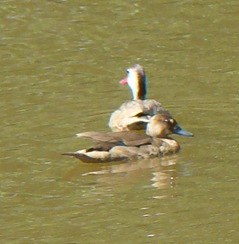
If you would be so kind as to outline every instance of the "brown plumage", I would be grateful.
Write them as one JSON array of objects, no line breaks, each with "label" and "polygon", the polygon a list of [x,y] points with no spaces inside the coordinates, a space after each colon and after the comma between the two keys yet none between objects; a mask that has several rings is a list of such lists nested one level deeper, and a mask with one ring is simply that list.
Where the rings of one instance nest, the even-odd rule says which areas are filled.
[{"label": "brown plumage", "polygon": [[112,131],[122,131],[139,130],[143,130],[146,128],[147,120],[154,115],[158,113],[165,114],[170,116],[170,114],[160,103],[155,100],[151,99],[146,99],[146,94],[147,90],[146,83],[146,75],[144,71],[142,66],[136,64],[126,70],[128,76],[119,82],[122,84],[126,84],[129,86],[132,96],[132,100],[124,103],[115,111],[112,113],[108,124]]},{"label": "brown plumage", "polygon": [[89,163],[128,160],[141,158],[158,157],[175,153],[179,151],[180,147],[177,141],[169,137],[171,133],[187,136],[192,136],[192,134],[181,128],[178,124],[170,115],[158,114],[149,119],[147,125],[146,133],[139,133],[131,131],[115,132],[97,132],[93,131],[80,133],[76,135],[81,138],[88,138],[96,141],[96,144],[86,149],[84,149],[74,152],[62,153],[65,155],[73,156],[81,160],[81,161]]}]

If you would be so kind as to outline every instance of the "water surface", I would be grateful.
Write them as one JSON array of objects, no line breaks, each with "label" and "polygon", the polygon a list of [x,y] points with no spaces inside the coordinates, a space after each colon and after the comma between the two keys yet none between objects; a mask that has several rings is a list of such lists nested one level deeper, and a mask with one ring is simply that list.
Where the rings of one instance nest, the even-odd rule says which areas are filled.
[{"label": "water surface", "polygon": [[[131,2],[111,1],[11,1],[6,0],[1,3],[0,47],[1,81],[0,97],[1,117],[1,190],[1,211],[0,234],[2,242],[9,243],[237,243],[239,239],[237,234],[238,220],[238,109],[238,25],[238,4],[236,0],[222,1],[135,1]],[[88,130],[107,130],[107,123],[110,113],[130,96],[128,89],[119,85],[118,81],[125,75],[125,68],[136,63],[143,65],[147,72],[149,88],[148,96],[160,101],[174,116],[184,128],[194,133],[194,138],[174,137],[180,142],[182,149],[179,156],[120,164],[84,164],[75,159],[61,156],[61,152],[75,150],[90,145],[88,141],[75,138],[76,133]]]}]

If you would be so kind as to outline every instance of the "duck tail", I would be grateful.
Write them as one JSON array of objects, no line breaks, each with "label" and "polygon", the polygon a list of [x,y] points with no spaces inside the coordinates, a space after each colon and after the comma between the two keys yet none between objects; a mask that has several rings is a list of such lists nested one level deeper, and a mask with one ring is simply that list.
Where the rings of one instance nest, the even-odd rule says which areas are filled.
[{"label": "duck tail", "polygon": [[75,152],[63,152],[65,153],[61,153],[61,155],[70,156],[76,156],[78,154]]}]

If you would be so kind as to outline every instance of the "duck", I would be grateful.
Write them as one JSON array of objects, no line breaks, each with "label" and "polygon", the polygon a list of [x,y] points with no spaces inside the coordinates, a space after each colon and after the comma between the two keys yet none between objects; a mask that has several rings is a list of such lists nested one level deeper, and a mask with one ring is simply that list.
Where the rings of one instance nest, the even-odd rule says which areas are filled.
[{"label": "duck", "polygon": [[86,138],[96,141],[95,145],[73,152],[66,152],[62,155],[72,156],[79,159],[83,162],[88,163],[101,163],[105,162],[134,160],[147,158],[160,157],[168,155],[175,154],[180,151],[180,146],[178,142],[169,136],[171,134],[176,134],[184,136],[193,136],[192,133],[182,128],[172,116],[164,114],[157,114],[148,119],[145,133],[140,133],[136,131],[103,132],[97,131],[90,131],[77,134],[77,137],[82,138]]},{"label": "duck", "polygon": [[158,113],[165,114],[171,116],[168,110],[163,107],[162,104],[153,99],[146,99],[147,87],[147,83],[146,74],[142,66],[138,64],[136,64],[126,69],[126,77],[120,81],[120,84],[127,84],[131,92],[132,100],[127,101],[122,104],[117,110],[112,113],[108,122],[109,128],[114,132],[122,131],[141,130],[145,130],[146,128],[148,118]]}]

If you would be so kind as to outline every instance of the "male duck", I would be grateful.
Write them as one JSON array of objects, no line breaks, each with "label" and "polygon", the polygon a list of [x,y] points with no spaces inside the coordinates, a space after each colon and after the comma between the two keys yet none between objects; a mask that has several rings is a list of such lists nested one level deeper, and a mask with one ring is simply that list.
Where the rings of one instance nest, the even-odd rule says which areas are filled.
[{"label": "male duck", "polygon": [[127,77],[120,81],[121,84],[128,84],[131,91],[132,96],[132,100],[124,103],[115,111],[112,114],[109,120],[108,124],[112,131],[119,131],[140,130],[145,130],[147,122],[146,121],[149,117],[159,113],[170,115],[168,111],[158,102],[152,99],[146,99],[146,75],[144,71],[142,66],[136,64],[126,70]]},{"label": "male duck", "polygon": [[158,157],[173,154],[179,151],[180,147],[178,142],[168,136],[171,133],[187,136],[191,136],[193,134],[181,128],[178,124],[171,116],[162,114],[157,114],[148,121],[146,130],[146,134],[129,131],[117,132],[85,132],[77,134],[78,137],[94,139],[97,143],[97,144],[86,149],[84,149],[74,152],[67,152],[62,154],[65,155],[73,156],[84,162],[91,163],[105,162],[127,160],[154,157]]}]

